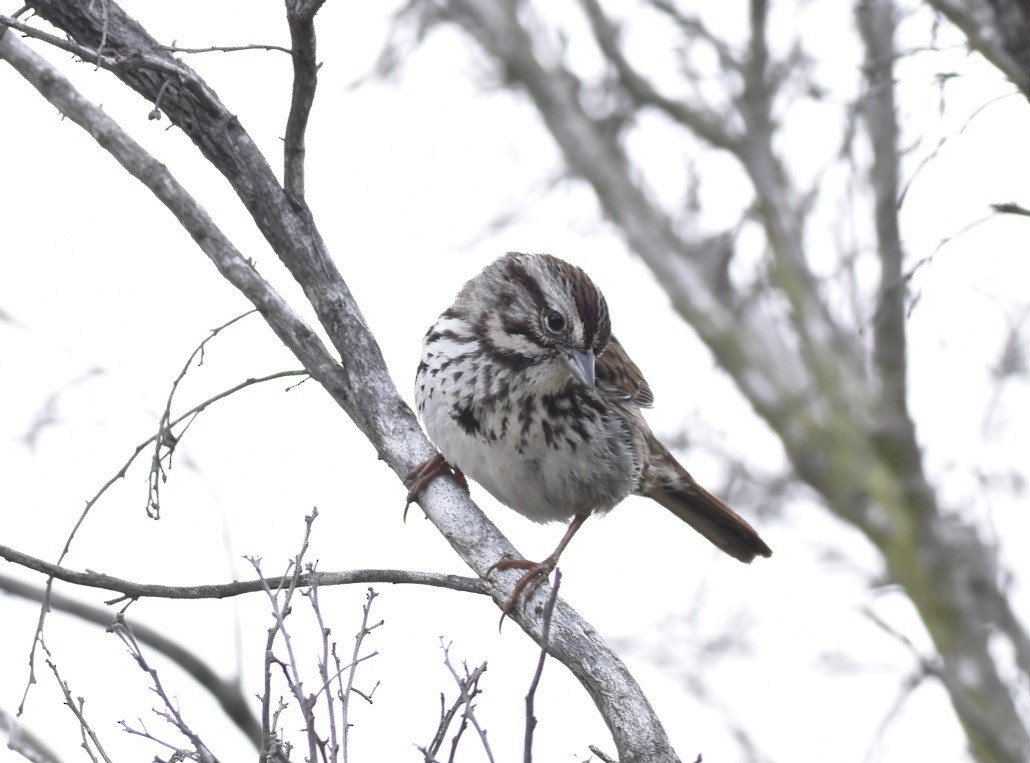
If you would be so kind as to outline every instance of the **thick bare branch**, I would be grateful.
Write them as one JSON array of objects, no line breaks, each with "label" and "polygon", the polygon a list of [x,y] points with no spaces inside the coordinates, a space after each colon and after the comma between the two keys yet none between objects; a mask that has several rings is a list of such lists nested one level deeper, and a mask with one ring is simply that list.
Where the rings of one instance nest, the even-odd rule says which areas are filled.
[{"label": "thick bare branch", "polygon": [[[238,121],[189,67],[155,48],[156,42],[114,2],[106,3],[107,21],[89,0],[31,2],[38,15],[62,29],[79,45],[94,50],[90,60],[133,62],[111,68],[123,82],[152,102],[160,98],[162,109],[230,183],[264,235],[302,288],[346,366],[332,360],[317,337],[223,238],[205,214],[201,215],[177,184],[169,202],[161,183],[173,182],[165,169],[152,160],[144,164],[155,173],[141,178],[177,215],[194,235],[225,276],[254,303],[279,336],[355,422],[395,473],[402,476],[434,453],[410,409],[397,394],[378,347],[311,219],[294,207],[255,145]],[[656,715],[623,664],[574,611],[561,601],[555,609],[549,653],[569,667],[591,695],[612,733],[622,761],[678,761]],[[453,480],[435,480],[418,498],[425,512],[464,560],[481,575],[499,558],[519,555]],[[487,585],[498,606],[505,605],[518,576],[515,572],[495,575]],[[539,642],[542,622],[536,609],[528,608],[514,619]],[[105,56],[94,55],[106,30]],[[212,247],[206,236],[217,235],[220,246]],[[725,332],[731,334],[731,316],[725,315]],[[57,74],[63,90],[71,87]]]}]

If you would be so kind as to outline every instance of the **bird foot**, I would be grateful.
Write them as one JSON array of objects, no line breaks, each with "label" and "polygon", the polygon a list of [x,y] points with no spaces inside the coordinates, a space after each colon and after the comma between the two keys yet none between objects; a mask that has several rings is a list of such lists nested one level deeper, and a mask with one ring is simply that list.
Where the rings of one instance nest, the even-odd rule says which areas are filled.
[{"label": "bird foot", "polygon": [[414,502],[425,487],[435,479],[443,474],[450,473],[465,491],[469,492],[468,482],[461,470],[451,466],[441,453],[437,453],[411,470],[405,477],[405,484],[414,481],[407,494],[404,510],[404,518],[405,522],[410,504]]},{"label": "bird foot", "polygon": [[486,572],[487,577],[495,570],[503,571],[513,569],[521,569],[526,571],[513,588],[509,600],[502,613],[501,620],[502,625],[505,618],[510,615],[521,597],[526,604],[531,599],[539,588],[548,578],[557,565],[557,556],[552,556],[540,562],[518,559],[502,559],[491,566]]}]

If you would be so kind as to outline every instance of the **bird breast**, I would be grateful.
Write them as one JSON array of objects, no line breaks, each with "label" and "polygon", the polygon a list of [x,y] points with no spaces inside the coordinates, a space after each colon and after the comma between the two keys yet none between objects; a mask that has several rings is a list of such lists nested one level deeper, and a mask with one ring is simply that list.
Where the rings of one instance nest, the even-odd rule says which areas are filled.
[{"label": "bird breast", "polygon": [[[539,367],[533,384],[519,383],[508,389],[524,389],[523,394],[477,395],[468,393],[478,386],[462,373],[456,381],[448,372],[433,375],[431,364],[422,371],[416,385],[419,408],[428,433],[447,461],[487,489],[496,499],[536,522],[567,520],[576,514],[608,511],[635,489],[642,469],[644,444],[626,418],[640,413],[607,403],[598,391],[566,378],[559,384],[548,384]],[[506,385],[495,373],[491,383]]]}]

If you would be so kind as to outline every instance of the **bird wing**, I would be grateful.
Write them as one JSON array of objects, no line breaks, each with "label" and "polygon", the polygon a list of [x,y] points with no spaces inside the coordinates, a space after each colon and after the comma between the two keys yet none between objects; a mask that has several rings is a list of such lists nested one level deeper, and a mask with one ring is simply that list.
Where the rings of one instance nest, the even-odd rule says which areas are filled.
[{"label": "bird wing", "polygon": [[611,336],[605,349],[596,360],[595,375],[598,385],[607,388],[617,395],[628,398],[641,407],[651,407],[654,400],[653,394],[637,365],[629,357],[622,345],[615,337]]}]

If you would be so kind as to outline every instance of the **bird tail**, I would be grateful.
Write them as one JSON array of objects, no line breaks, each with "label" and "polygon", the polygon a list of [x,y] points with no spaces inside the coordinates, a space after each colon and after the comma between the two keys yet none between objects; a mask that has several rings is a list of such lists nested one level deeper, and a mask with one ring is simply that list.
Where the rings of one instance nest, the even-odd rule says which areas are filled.
[{"label": "bird tail", "polygon": [[742,562],[749,563],[757,556],[769,557],[773,552],[750,524],[719,499],[696,482],[663,445],[651,436],[648,443],[651,451],[649,468],[644,476],[639,492],[655,500],[687,523],[721,550]]}]

